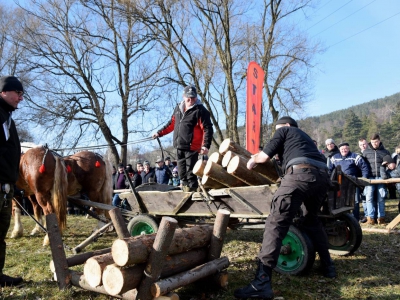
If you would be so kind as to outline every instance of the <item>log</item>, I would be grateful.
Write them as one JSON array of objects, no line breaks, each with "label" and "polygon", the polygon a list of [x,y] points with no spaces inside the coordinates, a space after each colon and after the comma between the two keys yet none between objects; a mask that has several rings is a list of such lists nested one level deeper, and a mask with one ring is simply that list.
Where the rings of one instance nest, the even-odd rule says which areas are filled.
[{"label": "log", "polygon": [[204,166],[205,168],[206,162],[207,161],[199,160],[198,160],[194,166],[193,169],[192,173],[199,177],[203,176]]},{"label": "log", "polygon": [[237,154],[241,155],[245,157],[250,158],[252,154],[244,148],[230,139],[225,139],[220,145],[219,149],[219,153],[220,153],[223,155],[225,155],[227,151],[231,151]]},{"label": "log", "polygon": [[[83,264],[90,258],[94,256],[109,253],[111,252],[111,248],[104,248],[106,249],[97,250],[89,252],[87,252],[72,256],[67,258],[67,262],[69,268],[70,267]],[[51,272],[55,272],[54,262],[52,259],[50,262],[50,268]]]},{"label": "log", "polygon": [[[155,238],[155,234],[140,236],[140,238],[135,238],[133,237],[121,240],[114,241],[111,252],[115,263],[120,266],[124,266],[146,262],[150,253]],[[177,229],[172,240],[172,243],[168,251],[168,255],[172,255],[184,252],[192,249],[204,247],[210,243],[213,228],[210,226],[195,226],[190,228]]]},{"label": "log", "polygon": [[49,237],[52,259],[54,262],[55,271],[57,279],[58,286],[60,290],[70,288],[71,284],[71,277],[69,272],[68,267],[66,256],[64,249],[63,244],[61,233],[58,223],[57,216],[53,213],[46,215],[46,220],[48,236]]},{"label": "log", "polygon": [[219,209],[216,216],[213,230],[213,234],[211,238],[208,256],[208,261],[211,261],[220,258],[225,236],[229,221],[230,215],[230,211],[223,209]]},{"label": "log", "polygon": [[109,211],[110,217],[113,223],[113,225],[119,238],[121,239],[126,238],[131,236],[127,228],[127,224],[126,224],[124,219],[119,208],[115,207],[117,208],[112,209]]},{"label": "log", "polygon": [[97,237],[107,231],[109,227],[114,223],[110,222],[109,222],[99,229],[98,229],[94,232],[84,241],[80,244],[74,248],[72,250],[74,254],[76,254],[80,252],[87,246],[93,242]]},{"label": "log", "polygon": [[106,254],[105,254],[89,258],[86,262],[84,266],[84,273],[86,280],[90,286],[95,287],[101,285],[102,285],[102,278],[103,270],[109,265],[114,263],[112,256],[108,253]]},{"label": "log", "polygon": [[238,154],[233,152],[234,151],[227,151],[225,155],[223,157],[222,164],[221,162],[222,167],[227,168],[228,165],[231,159],[236,156],[240,156],[243,160],[248,161],[249,159],[249,158]]},{"label": "log", "polygon": [[218,152],[215,152],[211,154],[208,159],[209,160],[213,161],[213,162],[218,164],[221,165],[223,159],[223,155]]},{"label": "log", "polygon": [[[104,287],[108,294],[115,295],[123,293],[129,290],[137,288],[142,278],[145,265],[141,264],[135,265],[131,267],[125,268],[113,264],[106,267],[103,273],[103,279],[102,279]],[[207,255],[207,251],[205,247],[171,256],[167,256],[165,265],[161,273],[160,278],[164,278],[190,269],[205,262]]]},{"label": "log", "polygon": [[271,182],[267,179],[258,173],[248,169],[247,167],[247,163],[244,159],[239,156],[236,156],[231,159],[227,168],[227,172],[232,175],[240,179],[245,182],[249,185],[251,186],[260,185],[270,184]]},{"label": "log", "polygon": [[246,186],[247,184],[243,181],[232,175],[228,174],[226,170],[221,166],[211,161],[208,161],[204,169],[204,174],[221,183],[228,186],[229,187],[233,187]]},{"label": "log", "polygon": [[214,274],[228,267],[229,265],[229,261],[227,257],[223,257],[209,262],[185,272],[183,272],[160,281],[154,283],[151,288],[151,292],[154,297],[158,297],[176,289],[194,282],[200,279]]},{"label": "log", "polygon": [[165,263],[166,258],[169,247],[170,247],[175,230],[178,225],[178,221],[170,217],[163,217],[161,221],[160,226],[155,238],[152,251],[144,271],[144,278],[141,282],[138,291],[137,300],[152,300],[151,286],[160,276]]},{"label": "log", "polygon": [[210,177],[206,175],[203,175],[202,178],[202,182],[201,180],[202,185],[206,188],[213,189],[218,189],[228,187],[228,186],[221,183],[217,181],[216,181]]},{"label": "log", "polygon": [[272,183],[277,183],[277,181],[279,178],[279,176],[275,168],[274,162],[270,161],[261,164],[257,164],[253,167],[252,171],[254,171],[260,174],[266,178]]}]

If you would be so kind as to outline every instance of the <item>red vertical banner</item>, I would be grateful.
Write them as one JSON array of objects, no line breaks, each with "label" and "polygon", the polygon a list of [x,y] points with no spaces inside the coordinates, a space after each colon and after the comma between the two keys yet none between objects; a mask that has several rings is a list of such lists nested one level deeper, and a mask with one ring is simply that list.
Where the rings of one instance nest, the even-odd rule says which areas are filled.
[{"label": "red vertical banner", "polygon": [[248,66],[247,73],[247,88],[246,111],[246,149],[253,154],[258,153],[259,151],[259,146],[261,122],[261,116],[262,96],[264,76],[264,72],[260,66],[255,62],[250,62]]}]

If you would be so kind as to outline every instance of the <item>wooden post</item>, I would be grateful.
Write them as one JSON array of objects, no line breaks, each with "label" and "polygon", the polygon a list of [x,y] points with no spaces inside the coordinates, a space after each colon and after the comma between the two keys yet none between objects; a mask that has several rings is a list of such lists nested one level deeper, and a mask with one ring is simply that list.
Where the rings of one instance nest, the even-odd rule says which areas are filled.
[{"label": "wooden post", "polygon": [[205,166],[207,161],[199,160],[198,160],[194,166],[193,169],[192,173],[199,177],[203,176],[204,168]]},{"label": "wooden post", "polygon": [[[111,248],[104,248],[106,249],[97,250],[89,252],[87,252],[72,256],[67,258],[67,262],[69,268],[70,267],[83,264],[90,258],[94,256],[105,254],[111,252]],[[50,268],[51,272],[55,272],[54,262],[52,259],[50,262]]]},{"label": "wooden post", "polygon": [[142,280],[138,290],[138,294],[135,300],[152,300],[151,287],[152,284],[159,279],[163,268],[169,247],[170,247],[175,230],[178,225],[178,221],[170,217],[163,217],[161,221],[159,230],[154,241],[153,248],[146,266],[144,272],[144,279]]},{"label": "wooden post", "polygon": [[[151,251],[155,238],[155,234],[140,236],[140,238],[134,237],[114,241],[112,247],[112,256],[116,265],[123,266],[146,262]],[[169,255],[185,252],[191,249],[203,247],[209,244],[213,230],[211,226],[196,226],[189,228],[177,229],[172,239],[172,243],[168,251]]]},{"label": "wooden post", "polygon": [[209,276],[218,272],[228,267],[229,265],[229,261],[227,257],[223,257],[199,266],[190,270],[164,279],[160,281],[155,282],[151,287],[151,292],[154,297],[158,297],[176,289],[194,282],[202,278]]},{"label": "wooden post", "polygon": [[70,287],[70,283],[71,277],[69,272],[68,265],[61,235],[61,231],[60,231],[57,218],[55,214],[47,214],[46,217],[46,221],[48,234],[52,256],[54,263],[55,271],[57,278],[58,285],[60,290],[62,290]]},{"label": "wooden post", "polygon": [[233,151],[233,152],[243,156],[246,157],[250,158],[252,154],[244,148],[230,139],[228,138],[229,139],[225,139],[220,145],[219,149],[219,153],[225,155],[227,151]]},{"label": "wooden post", "polygon": [[230,212],[227,210],[223,209],[219,209],[217,213],[216,218],[214,223],[213,234],[211,238],[210,246],[208,256],[208,261],[211,261],[216,259],[220,257],[229,221],[230,216]]},{"label": "wooden post", "polygon": [[386,228],[390,230],[394,228],[400,221],[400,214],[392,220],[386,227]]},{"label": "wooden post", "polygon": [[120,239],[126,238],[131,236],[127,228],[127,226],[119,208],[115,208],[109,211],[110,217],[112,221],[117,234]]},{"label": "wooden post", "polygon": [[208,159],[209,160],[214,161],[212,162],[219,164],[220,166],[223,160],[223,155],[218,152],[215,152],[211,154]]},{"label": "wooden post", "polygon": [[222,164],[221,162],[222,167],[227,168],[231,159],[236,156],[240,156],[242,160],[246,161],[246,163],[249,159],[248,157],[242,156],[231,151],[227,151],[223,157]]}]

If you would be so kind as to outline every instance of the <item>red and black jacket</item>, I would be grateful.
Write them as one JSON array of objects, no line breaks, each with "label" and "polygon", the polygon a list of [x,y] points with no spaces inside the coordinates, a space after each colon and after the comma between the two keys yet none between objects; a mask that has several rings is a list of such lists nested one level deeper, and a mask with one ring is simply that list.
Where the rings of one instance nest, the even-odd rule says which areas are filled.
[{"label": "red and black jacket", "polygon": [[209,149],[211,145],[213,133],[213,126],[210,119],[210,112],[203,106],[198,99],[194,105],[184,112],[183,111],[185,105],[184,101],[177,105],[170,121],[161,129],[157,132],[160,137],[170,133],[174,130],[173,145],[176,149],[196,151],[199,152],[203,146]]}]

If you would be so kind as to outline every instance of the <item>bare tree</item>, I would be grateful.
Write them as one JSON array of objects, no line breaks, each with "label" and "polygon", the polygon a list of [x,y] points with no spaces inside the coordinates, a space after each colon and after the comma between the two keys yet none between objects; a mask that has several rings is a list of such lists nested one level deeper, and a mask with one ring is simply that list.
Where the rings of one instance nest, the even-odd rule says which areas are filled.
[{"label": "bare tree", "polygon": [[[71,149],[80,143],[87,145],[96,144],[103,139],[108,144],[116,162],[126,162],[128,136],[132,133],[148,130],[142,119],[145,113],[153,110],[159,97],[153,89],[159,85],[158,77],[165,59],[153,51],[154,43],[144,26],[132,17],[130,2],[121,3],[111,0],[94,0],[80,1],[76,0],[54,1],[48,0],[40,1],[30,0],[20,4],[31,17],[25,21],[24,30],[27,36],[24,40],[24,46],[30,53],[28,62],[35,77],[35,93],[30,102],[38,123],[45,128],[45,132],[49,134],[57,132],[54,136],[57,144]],[[117,145],[121,146],[121,156],[119,156]]]}]

